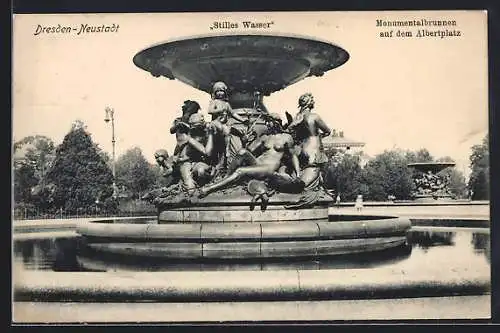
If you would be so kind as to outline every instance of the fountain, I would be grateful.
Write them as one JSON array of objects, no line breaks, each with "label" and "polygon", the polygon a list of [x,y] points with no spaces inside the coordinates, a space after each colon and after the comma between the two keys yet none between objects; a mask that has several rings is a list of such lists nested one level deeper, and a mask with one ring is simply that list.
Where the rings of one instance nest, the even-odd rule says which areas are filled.
[{"label": "fountain", "polygon": [[314,110],[314,98],[310,93],[299,97],[299,112],[295,117],[287,113],[285,125],[279,114],[269,112],[263,102],[264,97],[310,76],[319,76],[347,62],[349,54],[337,45],[307,37],[261,35],[223,35],[184,39],[160,44],[140,51],[132,58],[135,65],[157,77],[176,79],[212,95],[207,112],[212,115],[212,121],[206,122],[199,112],[199,102],[187,100],[182,108],[182,116],[175,120],[171,130],[178,140],[174,155],[160,149],[156,155],[157,162],[174,181],[168,187],[152,191],[143,198],[152,202],[158,207],[158,219],[155,225],[87,223],[79,226],[78,233],[86,237],[89,247],[105,252],[177,259],[257,259],[328,256],[341,254],[376,251],[404,245],[411,221],[394,216],[376,216],[344,215],[328,219],[328,208],[333,202],[332,195],[322,187],[322,164],[326,161],[320,139],[332,132]]},{"label": "fountain", "polygon": [[439,173],[447,168],[455,166],[455,163],[449,162],[422,162],[418,163],[411,163],[407,166],[416,170],[414,177],[414,182],[416,189],[412,195],[416,202],[432,202],[436,200],[451,200],[452,196],[448,188],[449,180],[447,177],[440,177]]}]

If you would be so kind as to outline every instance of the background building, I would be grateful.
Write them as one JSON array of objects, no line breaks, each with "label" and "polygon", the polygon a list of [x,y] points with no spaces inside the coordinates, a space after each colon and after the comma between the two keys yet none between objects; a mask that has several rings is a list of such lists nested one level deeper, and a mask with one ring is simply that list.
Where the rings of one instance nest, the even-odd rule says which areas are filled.
[{"label": "background building", "polygon": [[371,157],[363,152],[363,149],[366,143],[356,140],[354,140],[344,136],[344,131],[334,129],[330,136],[323,138],[323,145],[326,153],[329,157],[333,157],[334,155],[353,154],[358,154],[360,157],[360,161],[361,167],[365,165]]}]

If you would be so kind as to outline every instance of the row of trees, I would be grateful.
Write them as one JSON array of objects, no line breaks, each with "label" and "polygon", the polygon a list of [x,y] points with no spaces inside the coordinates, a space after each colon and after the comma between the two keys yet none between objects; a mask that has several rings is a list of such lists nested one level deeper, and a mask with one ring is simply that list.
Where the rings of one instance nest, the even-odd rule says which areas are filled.
[{"label": "row of trees", "polygon": [[[30,136],[14,143],[14,200],[16,204],[27,204],[43,211],[54,211],[62,209],[67,212],[85,211],[90,207],[95,207],[97,202],[101,209],[111,212],[117,212],[119,202],[113,196],[111,162],[109,156],[94,143],[82,122],[76,121],[60,145],[56,146],[50,138],[43,136]],[[427,150],[423,149],[416,152],[397,150],[388,150],[371,159],[363,168],[360,164],[360,155],[336,154],[332,156],[325,170],[327,187],[335,189],[341,196],[343,200],[354,200],[357,194],[361,194],[368,200],[386,200],[390,195],[400,199],[409,199],[413,188],[413,170],[407,167],[408,162],[451,161],[449,157],[435,159]],[[139,199],[141,195],[153,188],[161,186],[163,181],[159,168],[146,160],[140,148],[134,146],[116,160],[116,182],[122,201]],[[486,137],[481,144],[473,146],[470,158],[472,172],[467,186],[464,175],[454,168],[449,168],[442,172],[450,174],[450,190],[457,197],[465,197],[472,192],[472,199],[489,199],[489,170],[488,141]]]},{"label": "row of trees", "polygon": [[[327,187],[336,189],[344,200],[354,200],[359,193],[367,200],[380,201],[386,200],[390,197],[394,197],[400,200],[406,200],[411,199],[411,193],[416,189],[413,180],[415,170],[408,167],[408,163],[427,162],[453,162],[450,157],[435,159],[425,148],[415,152],[396,149],[385,151],[372,159],[362,168],[359,154],[341,154],[337,152],[336,158],[331,158],[325,170],[325,180]],[[458,198],[468,197],[468,190],[464,175],[455,168],[449,168],[442,171],[443,175],[448,174],[450,178],[450,193]]]},{"label": "row of trees", "polygon": [[120,202],[138,199],[142,194],[156,185],[160,185],[162,181],[158,167],[151,165],[146,159],[139,148],[132,148],[116,160],[116,183],[120,196],[113,199],[113,179],[111,161],[109,155],[104,152],[92,141],[91,136],[82,122],[76,121],[60,145],[56,147],[53,141],[45,136],[30,136],[22,139],[14,144],[14,189],[13,193],[16,206],[22,206],[48,213],[63,210],[67,213],[84,213],[97,207],[99,210],[112,213],[117,212]]}]

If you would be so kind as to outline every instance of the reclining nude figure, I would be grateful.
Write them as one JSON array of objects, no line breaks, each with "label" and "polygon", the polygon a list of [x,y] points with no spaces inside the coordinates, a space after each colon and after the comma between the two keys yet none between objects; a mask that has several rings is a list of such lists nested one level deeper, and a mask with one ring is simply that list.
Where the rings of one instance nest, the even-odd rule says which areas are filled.
[{"label": "reclining nude figure", "polygon": [[[201,187],[198,191],[198,197],[204,197],[210,193],[226,187],[246,177],[264,180],[274,176],[279,177],[280,175],[278,172],[283,163],[288,163],[293,165],[293,172],[296,178],[300,173],[298,159],[296,155],[292,153],[294,142],[293,138],[290,134],[282,132],[281,118],[275,115],[270,115],[267,120],[268,132],[257,139],[250,144],[247,149],[240,150],[237,158],[237,162],[228,171],[227,176],[218,182]],[[290,161],[284,161],[284,159],[293,159]]]}]

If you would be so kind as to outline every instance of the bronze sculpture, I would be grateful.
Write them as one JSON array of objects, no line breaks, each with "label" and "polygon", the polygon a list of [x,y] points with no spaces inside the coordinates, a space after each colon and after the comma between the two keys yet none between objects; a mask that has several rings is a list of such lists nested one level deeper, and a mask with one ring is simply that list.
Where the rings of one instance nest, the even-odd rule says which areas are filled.
[{"label": "bronze sculpture", "polygon": [[198,113],[200,107],[198,103],[194,101],[186,100],[182,108],[183,112],[181,117],[175,119],[170,129],[171,133],[176,135],[176,139],[177,143],[172,157],[169,158],[167,150],[160,150],[156,152],[155,159],[163,170],[165,176],[175,173],[179,174],[174,178],[181,181],[185,190],[193,190],[199,183],[208,182],[211,169],[207,162],[207,155],[206,146],[211,144],[210,142],[211,138],[206,136],[206,125],[204,120],[202,114]]},{"label": "bronze sculpture", "polygon": [[219,81],[214,83],[211,96],[212,98],[209,104],[208,113],[212,115],[212,121],[210,122],[208,130],[214,137],[214,143],[209,148],[209,154],[214,156],[217,161],[216,171],[216,175],[224,175],[227,168],[233,161],[236,157],[239,150],[243,148],[243,144],[241,140],[242,133],[236,130],[236,127],[231,126],[231,120],[248,126],[248,119],[243,118],[234,112],[229,102],[229,94],[227,85],[223,82]]},{"label": "bronze sculpture", "polygon": [[[212,115],[212,120],[207,125],[199,112],[198,102],[186,101],[183,107],[183,115],[175,120],[170,132],[176,135],[177,143],[173,156],[169,157],[166,151],[159,150],[154,157],[167,175],[177,173],[176,179],[182,181],[182,188],[187,191],[186,198],[203,198],[212,193],[236,185],[246,185],[246,181],[253,181],[247,188],[247,192],[265,201],[275,192],[305,194],[289,207],[297,207],[314,202],[323,188],[321,173],[321,166],[327,160],[322,147],[321,138],[330,134],[331,130],[318,114],[314,113],[314,98],[309,92],[299,97],[299,112],[293,119],[288,115],[288,123],[284,126],[279,115],[255,109],[258,115],[252,122],[234,113],[228,100],[227,86],[222,82],[216,82],[213,87],[208,113]],[[265,123],[267,130],[259,135],[253,128],[258,121]],[[177,192],[165,190],[166,196],[171,196]],[[234,125],[235,123],[245,126],[243,131]],[[228,122],[231,117],[233,122]]]},{"label": "bronze sculpture", "polygon": [[331,130],[317,113],[313,113],[314,105],[314,99],[311,93],[306,93],[299,97],[298,105],[300,109],[298,113],[292,121],[287,127],[288,131],[293,133],[298,146],[297,152],[301,162],[302,172],[300,177],[304,182],[307,188],[319,181],[321,166],[328,161],[324,153],[321,138],[330,135]]},{"label": "bronze sculpture", "polygon": [[[292,165],[295,167],[294,174],[297,178],[300,172],[298,165],[297,155],[292,153],[293,145],[293,138],[289,133],[284,133],[279,116],[274,115],[270,115],[267,121],[268,129],[268,134],[261,136],[251,143],[248,148],[240,150],[235,163],[231,164],[228,170],[227,176],[218,182],[204,186],[199,189],[199,196],[203,197],[211,193],[227,186],[245,177],[249,177],[253,179],[265,179],[271,177],[277,173],[282,165],[284,156],[292,159]],[[258,156],[254,156],[257,152]]]},{"label": "bronze sculpture", "polygon": [[[183,189],[188,191],[188,197],[196,196],[202,198],[211,193],[248,180],[259,180],[265,182],[258,186],[269,188],[269,196],[276,191],[290,193],[314,192],[322,189],[321,166],[327,160],[322,148],[321,138],[330,134],[331,131],[318,114],[312,112],[314,107],[314,98],[309,92],[299,97],[299,113],[283,127],[281,116],[255,109],[259,114],[252,122],[234,113],[228,100],[228,88],[224,82],[216,82],[213,86],[208,112],[213,118],[207,125],[199,112],[199,103],[187,100],[184,104],[182,116],[175,119],[170,131],[176,135],[177,143],[173,156],[169,157],[165,150],[159,150],[155,155],[156,162],[162,167],[166,176],[177,173],[176,179],[182,181]],[[268,130],[259,135],[252,129],[258,121],[263,122]],[[245,126],[244,130],[239,129],[228,122],[229,118]],[[306,202],[315,201],[312,196]],[[171,195],[172,191],[163,191]]]},{"label": "bronze sculpture", "polygon": [[243,203],[251,201],[248,195],[265,200],[271,195],[275,196],[274,201],[299,206],[315,203],[317,207],[324,205],[331,200],[330,193],[323,188],[321,172],[322,166],[326,160],[320,140],[332,131],[314,110],[314,97],[310,94],[303,94],[299,99],[299,111],[294,118],[287,113],[287,124],[281,125],[281,117],[271,114],[263,103],[263,98],[309,76],[319,76],[345,63],[350,58],[346,50],[327,42],[298,37],[251,35],[229,35],[187,39],[166,43],[143,50],[134,56],[134,63],[156,77],[160,76],[181,81],[210,94],[207,112],[212,118],[203,126],[201,119],[196,126],[191,117],[199,117],[199,107],[193,101],[186,101],[182,116],[175,120],[171,130],[176,135],[177,145],[173,155],[165,159],[165,167],[178,182],[161,192],[155,202],[160,212],[169,211],[173,203],[186,202],[180,206],[190,208],[197,200],[201,206],[209,204],[221,197]]},{"label": "bronze sculpture", "polygon": [[414,189],[412,192],[412,196],[414,200],[422,201],[433,200],[445,200],[454,198],[449,189],[450,177],[448,174],[443,174],[440,172],[450,167],[456,166],[454,162],[421,162],[419,163],[412,163],[408,164],[408,167],[415,169],[413,177],[414,185]]}]

